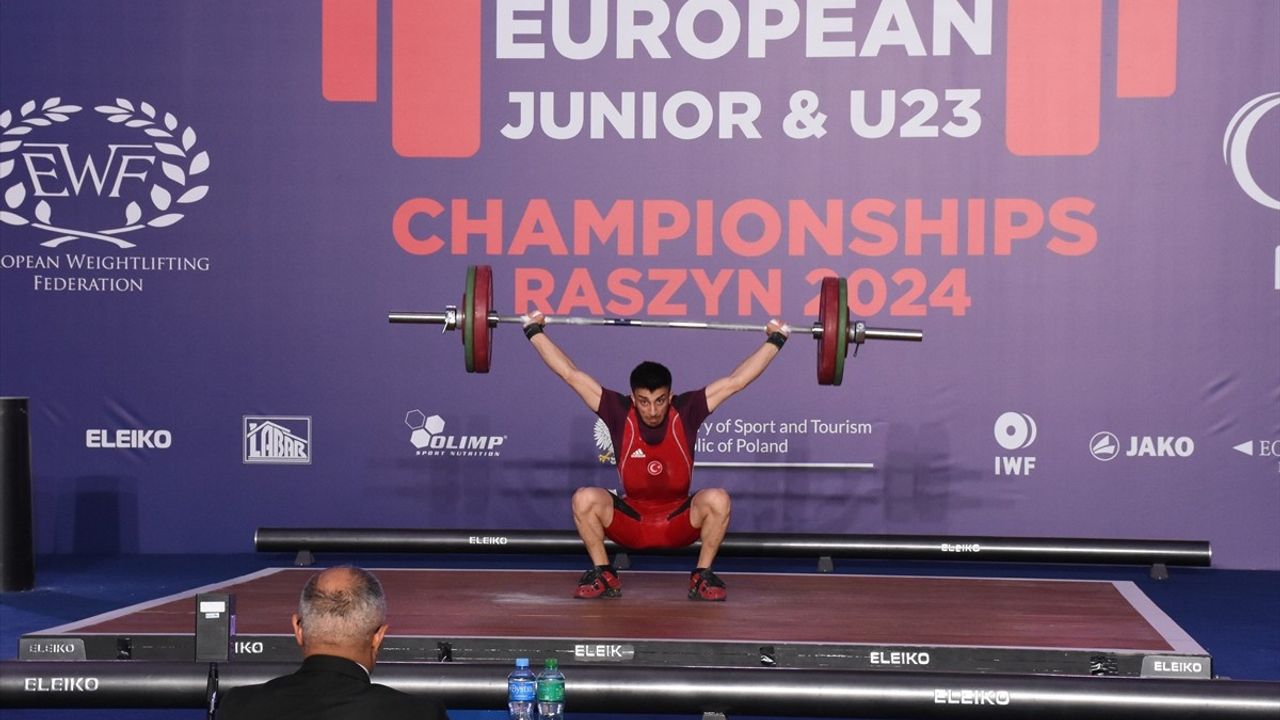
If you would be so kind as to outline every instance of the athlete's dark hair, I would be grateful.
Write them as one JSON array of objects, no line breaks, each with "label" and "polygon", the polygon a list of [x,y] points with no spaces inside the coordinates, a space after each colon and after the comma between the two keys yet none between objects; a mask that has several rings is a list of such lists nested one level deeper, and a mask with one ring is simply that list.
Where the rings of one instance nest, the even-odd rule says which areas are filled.
[{"label": "athlete's dark hair", "polygon": [[672,374],[664,365],[651,361],[643,361],[633,370],[630,376],[630,386],[632,390],[643,389],[652,391],[672,387]]}]

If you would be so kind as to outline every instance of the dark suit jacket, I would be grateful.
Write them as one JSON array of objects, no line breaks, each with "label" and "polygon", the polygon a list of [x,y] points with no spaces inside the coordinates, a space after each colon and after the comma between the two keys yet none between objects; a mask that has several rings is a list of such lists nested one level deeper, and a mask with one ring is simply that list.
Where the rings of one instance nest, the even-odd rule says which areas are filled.
[{"label": "dark suit jacket", "polygon": [[258,685],[245,686],[230,690],[221,699],[216,717],[223,720],[448,720],[445,710],[438,702],[404,693],[383,685],[372,683],[364,669],[358,663],[342,658],[325,655],[313,655],[305,659],[298,672]]}]

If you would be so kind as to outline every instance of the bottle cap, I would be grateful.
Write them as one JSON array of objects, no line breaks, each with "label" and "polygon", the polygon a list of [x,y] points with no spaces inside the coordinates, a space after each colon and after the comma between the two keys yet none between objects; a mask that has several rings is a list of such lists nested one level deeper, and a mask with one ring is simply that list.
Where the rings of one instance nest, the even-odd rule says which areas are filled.
[{"label": "bottle cap", "polygon": [[517,658],[514,665],[518,668],[525,668],[529,667],[529,658]]},{"label": "bottle cap", "polygon": [[545,668],[554,670],[558,668],[558,663],[557,659],[553,658],[547,658],[545,662]]}]

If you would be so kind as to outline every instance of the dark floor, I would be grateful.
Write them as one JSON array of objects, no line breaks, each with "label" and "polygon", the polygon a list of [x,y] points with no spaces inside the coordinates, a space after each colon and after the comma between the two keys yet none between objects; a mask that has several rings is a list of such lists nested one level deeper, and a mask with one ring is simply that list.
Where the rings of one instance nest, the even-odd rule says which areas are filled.
[{"label": "dark floor", "polygon": [[[1280,627],[1275,609],[1280,606],[1280,572],[1172,568],[1169,581],[1149,580],[1145,568],[1125,567],[876,562],[837,562],[837,573],[1105,580],[1131,580],[1213,657],[1216,674],[1237,679],[1280,680]],[[15,658],[19,636],[118,608],[270,567],[291,565],[292,556],[263,554],[204,556],[119,556],[106,558],[55,556],[38,558],[36,590],[0,595],[0,658]],[[578,570],[582,562],[579,558],[510,556],[323,556],[317,558],[322,565],[349,562],[369,567],[538,568]],[[4,720],[84,718],[88,720],[193,720],[204,716],[201,711],[4,711]],[[812,573],[816,562],[727,558],[717,564],[721,571],[785,572]],[[635,570],[680,570],[688,561],[676,558],[634,557]],[[496,711],[452,711],[454,720],[501,720],[507,713]],[[603,716],[570,714],[568,720],[603,720]]]},{"label": "dark floor", "polygon": [[[577,580],[577,572],[554,570],[388,569],[377,572],[388,596],[389,637],[482,637],[513,638],[546,636],[549,629],[536,627],[549,614],[557,617],[556,637],[669,642],[748,641],[754,644],[878,644],[1171,651],[1175,650],[1128,601],[1112,582],[1103,582],[800,573],[720,573],[732,590],[732,603],[690,603],[684,594],[688,576],[680,572],[624,572],[624,597],[590,602],[575,600],[568,591]],[[243,635],[285,635],[300,591],[313,570],[284,567],[269,573],[205,589],[235,595],[237,632]],[[193,598],[189,595],[63,631],[68,633],[122,635],[141,634],[188,635],[193,627]]]}]

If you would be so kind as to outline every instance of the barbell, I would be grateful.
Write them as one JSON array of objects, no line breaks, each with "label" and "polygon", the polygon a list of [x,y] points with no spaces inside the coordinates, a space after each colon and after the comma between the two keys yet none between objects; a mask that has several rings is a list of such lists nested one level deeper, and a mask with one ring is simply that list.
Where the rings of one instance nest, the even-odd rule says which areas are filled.
[{"label": "barbell", "polygon": [[[467,268],[465,286],[460,306],[446,306],[444,312],[412,312],[394,311],[387,314],[390,323],[443,325],[442,332],[461,330],[466,371],[470,373],[488,373],[493,354],[492,331],[499,323],[524,325],[522,316],[503,316],[494,311],[492,267],[485,265],[472,265]],[[818,319],[809,328],[797,327],[792,332],[809,332],[817,341],[817,376],[820,385],[841,385],[849,346],[854,344],[854,353],[867,340],[923,341],[922,330],[868,327],[862,320],[850,320],[847,283],[845,278],[827,277],[821,281]],[[696,321],[675,321],[606,317],[548,316],[545,324],[592,326],[641,327],[762,332],[765,326],[757,324]]]}]

